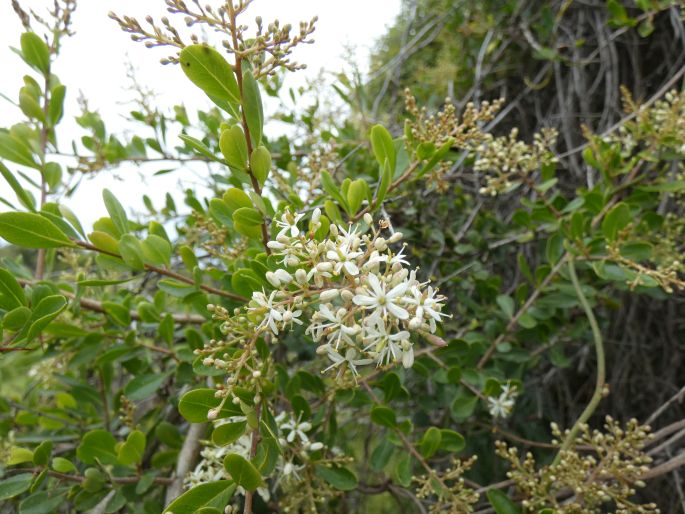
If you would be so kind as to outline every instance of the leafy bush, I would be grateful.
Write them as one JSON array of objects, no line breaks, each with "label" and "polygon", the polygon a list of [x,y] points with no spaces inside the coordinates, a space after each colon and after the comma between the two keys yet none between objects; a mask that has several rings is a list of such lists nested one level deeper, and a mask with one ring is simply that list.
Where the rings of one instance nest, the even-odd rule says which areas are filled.
[{"label": "leafy bush", "polygon": [[[247,1],[210,7],[165,0],[170,14],[227,38],[220,49],[200,43],[165,18],[160,22],[110,15],[134,40],[172,52],[161,62],[177,66],[197,95],[206,95],[214,106],[191,115],[179,104],[170,116],[151,105],[141,89],[141,109],[130,114],[139,136],[113,136],[97,113],[85,107],[76,120],[85,132],[65,166],[57,139],[67,89],[51,71],[63,38],[69,37],[74,1],[60,0],[50,18],[42,19],[13,3],[25,28],[18,51],[30,68],[17,102],[27,119],[0,132],[0,171],[15,194],[0,217],[0,236],[13,246],[3,250],[0,286],[2,400],[0,404],[2,512],[39,513],[80,511],[103,512],[482,512],[658,512],[657,505],[637,495],[646,482],[685,465],[684,456],[663,454],[682,432],[682,421],[655,432],[635,419],[596,421],[598,408],[606,396],[624,394],[608,380],[611,312],[635,298],[666,303],[685,287],[682,160],[685,153],[685,95],[667,90],[642,105],[623,90],[624,117],[614,129],[595,135],[587,128],[581,153],[587,181],[573,184],[560,164],[556,128],[542,129],[524,141],[516,128],[498,135],[487,128],[507,107],[504,98],[458,105],[446,99],[437,111],[421,106],[410,90],[402,92],[405,109],[402,134],[368,122],[345,91],[365,88],[342,79],[334,89],[354,107],[345,120],[315,108],[276,115],[264,111],[262,94],[278,96],[282,74],[301,67],[290,59],[295,46],[311,42],[315,19],[294,30],[276,22],[246,26]],[[109,214],[86,233],[76,214],[59,202],[80,174],[162,159],[179,168],[203,162],[203,188],[186,191],[182,208],[168,195],[164,207],[144,198],[149,214],[131,219],[121,200],[105,189],[101,198]],[[548,384],[571,364],[574,350],[587,362],[579,400],[554,397]],[[277,118],[291,122],[295,138],[270,139],[265,121]],[[625,31],[638,24],[617,1],[606,6]],[[680,397],[667,390],[670,400],[649,406],[651,424]],[[672,6],[644,3],[640,23]]]}]

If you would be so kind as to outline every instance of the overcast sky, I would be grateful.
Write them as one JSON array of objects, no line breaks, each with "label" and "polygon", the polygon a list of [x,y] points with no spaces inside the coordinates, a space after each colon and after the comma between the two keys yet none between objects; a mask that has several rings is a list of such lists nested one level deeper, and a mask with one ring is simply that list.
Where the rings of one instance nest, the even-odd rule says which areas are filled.
[{"label": "overcast sky", "polygon": [[[170,53],[163,48],[149,50],[130,40],[106,14],[112,10],[120,15],[132,15],[142,20],[148,13],[157,19],[166,14],[164,0],[80,0],[74,19],[75,37],[65,40],[60,58],[53,69],[67,87],[66,118],[60,140],[60,149],[68,151],[71,139],[77,134],[73,118],[78,112],[76,101],[80,90],[88,100],[91,109],[98,110],[113,131],[124,128],[120,113],[131,110],[123,102],[131,99],[131,93],[127,90],[126,63],[130,62],[138,71],[137,76],[142,84],[152,87],[158,95],[158,106],[167,107],[183,102],[190,108],[208,105],[199,90],[193,87],[175,66],[162,66],[158,60]],[[244,23],[250,23],[260,14],[266,23],[275,18],[297,27],[300,20],[308,20],[315,15],[319,17],[313,45],[304,45],[296,49],[293,59],[308,66],[307,70],[292,74],[290,85],[299,85],[309,77],[315,77],[322,68],[333,72],[342,70],[345,65],[344,57],[346,47],[353,47],[355,59],[362,69],[366,68],[370,50],[399,12],[401,0],[347,0],[343,2],[330,0],[255,0],[244,19]],[[166,191],[178,189],[177,174],[151,179],[154,168],[139,174],[136,168],[127,168],[101,173],[97,178],[84,182],[75,196],[65,201],[87,226],[106,213],[101,200],[101,191],[104,186],[115,192],[126,206],[135,210],[142,210],[141,195],[145,193],[160,202]],[[0,1],[0,62],[5,73],[0,74],[0,92],[13,99],[17,98],[23,75],[29,70],[9,47],[18,47],[22,27],[8,0]],[[21,119],[21,113],[7,101],[0,99],[0,126],[8,127]],[[23,0],[22,4],[42,12],[41,7],[51,4],[53,0]],[[14,202],[14,196],[3,181],[0,185],[0,194]],[[208,0],[214,5],[218,5],[217,0]],[[179,18],[177,27],[184,26]]]}]

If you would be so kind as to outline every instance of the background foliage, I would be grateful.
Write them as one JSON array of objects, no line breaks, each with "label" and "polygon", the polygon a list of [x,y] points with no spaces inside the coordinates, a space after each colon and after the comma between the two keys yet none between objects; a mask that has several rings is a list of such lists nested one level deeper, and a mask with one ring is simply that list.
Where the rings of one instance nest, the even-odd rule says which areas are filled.
[{"label": "background foliage", "polygon": [[[111,134],[97,112],[62,113],[62,102],[78,85],[62,85],[50,68],[69,32],[74,2],[64,0],[43,20],[15,5],[26,32],[16,46],[27,64],[25,85],[14,99],[27,120],[0,131],[0,171],[15,193],[0,216],[0,236],[13,245],[1,250],[0,459],[2,512],[223,512],[315,511],[322,512],[654,512],[678,512],[685,503],[681,483],[683,420],[683,197],[685,30],[678,2],[407,1],[396,24],[380,39],[368,81],[358,73],[341,74],[331,87],[345,108],[331,110],[311,92],[290,92],[303,108],[263,113],[260,96],[279,97],[282,74],[297,69],[289,51],[311,38],[312,22],[297,28],[250,21],[260,4],[250,8],[248,32],[235,22],[246,6],[205,8],[167,0],[172,19],[143,21],[111,15],[134,39],[162,49],[194,94],[210,96],[209,109],[191,114],[181,105],[162,109],[140,88],[140,108],[130,113],[134,136]],[[302,326],[282,324],[278,334],[268,332],[253,293],[295,295],[298,266],[269,254],[296,212],[305,214],[298,227],[310,241],[338,241],[328,225],[355,222],[361,231],[385,218],[403,237],[405,258],[447,298],[435,333],[411,333],[412,365],[366,366],[355,377],[348,362],[321,374],[331,364]],[[147,202],[148,215],[132,217],[109,191],[102,192],[108,214],[86,234],[75,214],[60,204],[84,175],[160,158],[173,169],[202,164],[203,189],[185,191],[185,206]],[[219,33],[228,42],[210,51],[191,36],[196,24]],[[75,115],[84,132],[78,142],[60,140],[59,123],[64,115]],[[550,422],[569,429],[588,414],[590,426],[605,434],[550,432]],[[293,137],[269,138],[269,119],[289,123]],[[499,440],[536,459],[523,464]],[[325,287],[339,287],[348,277],[340,272]],[[639,423],[652,424],[656,436],[649,441]],[[646,470],[642,449],[655,460]]]}]

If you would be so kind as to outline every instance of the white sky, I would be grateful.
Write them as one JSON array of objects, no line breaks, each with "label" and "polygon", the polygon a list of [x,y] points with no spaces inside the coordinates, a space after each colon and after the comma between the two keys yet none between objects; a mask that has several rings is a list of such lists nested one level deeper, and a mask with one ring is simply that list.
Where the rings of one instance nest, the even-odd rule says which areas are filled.
[{"label": "white sky", "polygon": [[[70,151],[71,140],[81,135],[72,119],[78,112],[76,100],[81,90],[89,101],[90,108],[99,111],[110,131],[116,133],[126,128],[120,114],[130,111],[132,107],[121,104],[133,96],[127,91],[126,62],[131,62],[138,71],[139,82],[154,89],[158,96],[158,106],[165,108],[183,102],[190,109],[209,105],[201,91],[193,86],[176,66],[162,66],[158,60],[170,53],[166,48],[146,50],[142,44],[133,42],[107,15],[109,11],[136,17],[142,22],[146,14],[151,14],[156,20],[167,14],[163,0],[80,0],[74,19],[75,36],[64,41],[61,58],[55,64],[54,71],[67,87],[66,111],[59,143],[61,151]],[[256,0],[242,21],[250,25],[259,13],[266,23],[276,18],[297,28],[300,20],[308,20],[315,15],[319,17],[313,45],[302,45],[295,50],[293,60],[307,64],[308,69],[291,75],[290,85],[300,85],[308,78],[316,76],[321,69],[339,73],[344,67],[345,47],[353,46],[356,63],[364,70],[368,62],[369,52],[376,40],[399,13],[401,0]],[[79,216],[87,231],[96,219],[107,214],[101,199],[101,188],[110,188],[130,211],[143,211],[141,196],[146,192],[156,205],[161,205],[165,192],[176,190],[177,205],[181,205],[178,182],[180,173],[153,178],[152,173],[165,166],[144,168],[140,174],[136,167],[123,167],[114,172],[103,172],[94,179],[83,181],[76,195],[64,202]],[[23,76],[30,70],[8,47],[18,47],[22,27],[8,0],[0,1],[0,69],[5,70],[0,76],[0,92],[13,99],[17,99]],[[0,97],[0,127],[8,127],[22,118],[20,111]],[[20,3],[39,11],[53,0],[24,0]],[[16,204],[14,195],[0,177],[0,195]],[[184,26],[180,17],[170,17],[179,29]],[[17,168],[13,163],[6,163],[13,170]],[[218,0],[208,0],[215,6]]]}]

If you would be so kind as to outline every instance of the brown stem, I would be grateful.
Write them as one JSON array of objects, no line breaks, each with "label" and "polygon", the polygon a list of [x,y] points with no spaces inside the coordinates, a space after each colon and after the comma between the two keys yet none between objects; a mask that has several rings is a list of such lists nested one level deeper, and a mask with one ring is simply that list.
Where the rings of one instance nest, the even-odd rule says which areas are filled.
[{"label": "brown stem", "polygon": [[[255,411],[256,417],[258,421],[257,426],[253,429],[252,434],[251,444],[249,456],[250,461],[252,461],[256,454],[258,444],[260,440],[259,425],[259,421],[261,406],[261,404],[257,404],[255,407]],[[245,491],[245,501],[244,505],[243,514],[252,514],[253,501],[254,491]]]},{"label": "brown stem", "polygon": [[[236,13],[232,1],[230,0],[227,4],[230,20],[229,25],[235,58],[235,72],[241,100],[241,123],[246,140],[248,156],[252,156],[253,146],[243,104],[242,57],[239,50],[239,45],[237,35],[237,28]],[[271,253],[268,244],[270,239],[266,221],[263,221],[261,225],[262,242],[267,254]],[[254,175],[248,161],[247,169],[253,189],[257,195],[261,196],[261,188],[257,179]]]},{"label": "brown stem", "polygon": [[[95,312],[106,313],[106,311],[101,302],[92,299],[84,298],[80,298],[76,295],[67,291],[61,290],[60,294],[73,301],[78,301],[82,308]],[[173,313],[172,318],[176,324],[201,324],[207,321],[207,319],[201,315],[183,314]],[[134,310],[130,310],[129,314],[132,320],[138,321],[141,319],[139,313]],[[16,280],[22,285],[34,285],[35,282],[19,278]]]},{"label": "brown stem", "polygon": [[[201,284],[197,285],[193,279],[184,276],[171,270],[147,264],[144,264],[144,269],[166,276],[173,278],[178,281],[191,285],[196,285],[201,289],[210,293],[211,293],[238,301],[246,302],[247,298],[237,294],[221,290],[207,285]],[[121,255],[101,249],[85,241],[73,240],[76,245],[82,248],[100,253],[121,259]]]},{"label": "brown stem", "polygon": [[[66,474],[51,470],[47,470],[48,477],[49,476],[63,480],[71,481],[80,483],[84,481],[84,477],[78,475]],[[137,484],[140,480],[140,476],[130,476],[128,477],[110,477],[110,481],[115,484]],[[24,473],[30,473],[37,474],[41,473],[44,469],[39,467],[31,468],[20,468],[22,467],[5,470],[9,475]],[[171,483],[173,479],[168,477],[156,477],[153,483],[165,485]]]}]

